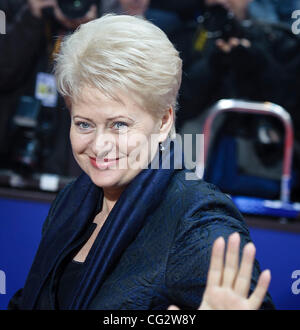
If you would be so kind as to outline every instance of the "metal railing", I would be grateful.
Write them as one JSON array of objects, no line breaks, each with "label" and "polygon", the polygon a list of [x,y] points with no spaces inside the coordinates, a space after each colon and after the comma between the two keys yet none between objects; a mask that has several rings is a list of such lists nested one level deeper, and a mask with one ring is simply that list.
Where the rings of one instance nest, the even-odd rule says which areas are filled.
[{"label": "metal railing", "polygon": [[204,162],[206,162],[210,145],[212,126],[216,117],[222,113],[229,112],[250,113],[248,114],[269,115],[278,118],[283,124],[285,132],[283,164],[283,168],[281,176],[281,183],[280,200],[285,203],[290,203],[290,190],[291,176],[293,152],[294,136],[293,127],[291,118],[288,112],[282,107],[276,104],[268,102],[261,103],[257,102],[253,102],[231,99],[223,99],[219,101],[211,108],[204,124]]}]

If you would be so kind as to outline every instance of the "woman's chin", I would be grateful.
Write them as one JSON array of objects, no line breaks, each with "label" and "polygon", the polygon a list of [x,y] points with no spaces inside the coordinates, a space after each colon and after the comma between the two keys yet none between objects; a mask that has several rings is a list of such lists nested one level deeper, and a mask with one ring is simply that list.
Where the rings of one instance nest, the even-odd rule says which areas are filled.
[{"label": "woman's chin", "polygon": [[92,169],[88,174],[94,184],[98,186],[103,188],[108,187],[120,186],[122,185],[122,181],[124,181],[124,177],[125,173],[122,172],[125,172],[121,170],[111,169],[102,170]]}]

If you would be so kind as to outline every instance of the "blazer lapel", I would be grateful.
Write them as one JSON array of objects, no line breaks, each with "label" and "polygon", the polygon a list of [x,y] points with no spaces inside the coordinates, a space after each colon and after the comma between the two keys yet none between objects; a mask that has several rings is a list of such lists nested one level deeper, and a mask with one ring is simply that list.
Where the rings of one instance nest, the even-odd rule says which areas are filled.
[{"label": "blazer lapel", "polygon": [[53,269],[57,265],[64,253],[75,240],[80,237],[86,226],[90,221],[92,216],[95,212],[98,203],[102,193],[100,189],[93,184],[87,175],[83,174],[75,181],[71,189],[67,195],[62,197],[63,199],[57,208],[53,211],[50,226],[46,234],[42,239],[24,287],[22,305],[23,309],[34,309],[39,293]]}]

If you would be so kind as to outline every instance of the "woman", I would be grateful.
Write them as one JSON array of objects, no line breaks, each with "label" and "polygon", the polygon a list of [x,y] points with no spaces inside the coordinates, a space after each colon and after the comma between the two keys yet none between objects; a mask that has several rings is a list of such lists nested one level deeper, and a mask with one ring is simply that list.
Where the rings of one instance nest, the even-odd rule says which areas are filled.
[{"label": "woman", "polygon": [[[242,308],[273,308],[271,297],[266,293],[270,277],[269,272],[263,272],[251,301],[247,299],[249,288],[254,291],[260,272],[256,260],[253,269],[254,247],[250,241],[249,232],[240,214],[229,199],[214,186],[199,180],[186,180],[189,171],[180,168],[182,155],[178,150],[178,142],[171,145],[170,140],[175,138],[175,118],[176,100],[181,80],[181,60],[176,50],[162,31],[149,22],[138,17],[107,15],[83,25],[64,41],[56,60],[55,72],[60,93],[64,96],[71,115],[70,136],[74,157],[84,172],[77,180],[64,188],[58,195],[44,224],[41,242],[23,290],[18,291],[10,303],[9,308],[30,309],[166,309],[172,304],[182,308],[198,308],[202,300],[201,308],[224,308],[229,294],[236,302],[228,307]],[[225,243],[223,237],[215,242],[208,283],[207,276],[213,242],[221,235],[226,239],[230,236],[224,268],[222,262]],[[246,244],[238,278],[237,276],[239,253]],[[213,298],[222,297],[221,305],[215,305]]]}]

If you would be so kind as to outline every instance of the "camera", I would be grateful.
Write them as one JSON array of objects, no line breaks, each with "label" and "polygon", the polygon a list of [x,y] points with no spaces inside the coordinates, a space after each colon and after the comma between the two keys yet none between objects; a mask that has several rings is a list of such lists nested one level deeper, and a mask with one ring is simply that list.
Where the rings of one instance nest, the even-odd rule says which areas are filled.
[{"label": "camera", "polygon": [[206,6],[204,13],[201,18],[200,22],[204,27],[210,35],[210,37],[215,39],[220,38],[224,40],[227,40],[232,37],[241,38],[243,35],[243,31],[241,26],[235,17],[233,13],[227,10],[221,5]]},{"label": "camera", "polygon": [[[91,6],[95,4],[99,7],[100,3],[100,0],[57,0],[57,3],[60,9],[65,16],[70,19],[77,19],[85,16],[89,10]],[[43,11],[43,17],[47,19],[55,20],[55,16],[54,13],[53,8],[44,8]]]},{"label": "camera", "polygon": [[96,4],[100,1],[92,0],[57,0],[58,5],[65,16],[71,19],[75,19],[77,18],[84,17],[89,10],[90,8],[93,4]]}]

